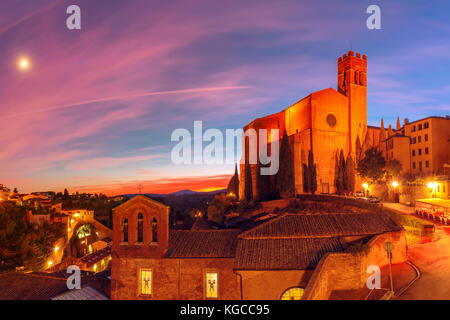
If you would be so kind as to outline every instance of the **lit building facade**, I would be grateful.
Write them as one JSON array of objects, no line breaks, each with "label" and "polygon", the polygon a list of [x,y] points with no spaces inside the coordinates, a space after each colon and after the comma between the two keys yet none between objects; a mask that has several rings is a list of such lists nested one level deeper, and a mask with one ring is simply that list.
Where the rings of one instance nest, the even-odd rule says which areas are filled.
[{"label": "lit building facade", "polygon": [[390,160],[395,159],[401,162],[402,166],[402,172],[410,174],[414,176],[424,176],[441,175],[445,174],[446,168],[450,163],[450,117],[437,117],[433,116],[411,122],[405,119],[403,127],[399,128],[390,134],[388,133],[386,139],[381,143],[385,160]]},{"label": "lit building facade", "polygon": [[[337,59],[337,90],[330,88],[312,93],[281,112],[257,119],[253,121],[244,127],[244,132],[249,129],[255,129],[257,133],[259,129],[279,129],[280,141],[284,132],[288,135],[294,167],[295,194],[303,193],[303,165],[307,163],[309,150],[312,150],[317,170],[317,193],[334,193],[335,160],[342,149],[346,158],[350,154],[355,161],[358,150],[365,142],[376,145],[379,143],[379,128],[367,126],[367,56],[350,51]],[[239,191],[240,199],[245,198],[246,180],[246,170],[250,171],[252,187],[252,199],[261,200],[265,198],[260,181],[259,164],[250,164],[251,154],[250,141],[246,136],[243,142],[244,150],[240,168],[240,182]],[[268,141],[269,145],[271,141],[270,135]]]}]

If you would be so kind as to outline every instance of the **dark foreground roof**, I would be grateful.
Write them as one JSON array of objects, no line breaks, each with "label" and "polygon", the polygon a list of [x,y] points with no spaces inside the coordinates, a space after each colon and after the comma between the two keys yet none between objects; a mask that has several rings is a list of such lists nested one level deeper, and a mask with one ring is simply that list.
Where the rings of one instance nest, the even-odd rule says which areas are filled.
[{"label": "dark foreground roof", "polygon": [[331,237],[346,236],[366,236],[379,234],[387,232],[403,230],[401,226],[385,213],[365,213],[357,214],[353,213],[343,214],[286,214],[245,232],[238,237],[247,239],[254,238],[296,238],[300,237],[307,238]]},{"label": "dark foreground roof", "polygon": [[46,276],[12,272],[0,274],[0,300],[48,300],[56,296],[68,291],[66,279]]},{"label": "dark foreground roof", "polygon": [[242,231],[233,229],[231,230],[208,230],[186,231],[172,231],[170,234],[169,249],[166,255],[169,258],[233,258],[235,255],[237,243],[237,236]]},{"label": "dark foreground roof", "polygon": [[309,238],[291,239],[259,239],[239,240],[234,269],[239,270],[302,270],[315,268],[322,256],[329,252],[343,252],[344,246],[340,238],[319,238],[317,239]]}]

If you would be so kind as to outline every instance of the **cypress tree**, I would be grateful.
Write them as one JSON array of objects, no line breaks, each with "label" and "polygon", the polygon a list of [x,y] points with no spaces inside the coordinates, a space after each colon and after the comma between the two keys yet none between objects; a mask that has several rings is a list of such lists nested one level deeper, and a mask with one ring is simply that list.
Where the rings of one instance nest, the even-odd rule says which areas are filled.
[{"label": "cypress tree", "polygon": [[336,152],[335,159],[335,169],[334,184],[336,189],[336,193],[339,193],[339,167],[340,169],[339,163],[338,152]]},{"label": "cypress tree", "polygon": [[345,186],[346,184],[346,190],[349,194],[354,192],[355,184],[355,165],[352,157],[350,153],[347,158],[346,165],[346,173],[345,178],[346,176],[346,181]]},{"label": "cypress tree", "polygon": [[280,197],[285,198],[294,197],[295,193],[294,170],[290,148],[288,138],[286,131],[285,131],[282,138],[281,143],[279,155],[279,168],[277,176],[277,184],[280,196]]},{"label": "cypress tree", "polygon": [[314,162],[314,159],[312,150],[309,150],[308,159],[308,168],[309,184],[310,192],[314,195],[317,190],[317,179],[316,166]]},{"label": "cypress tree", "polygon": [[310,187],[310,182],[308,166],[305,164],[302,165],[303,177],[303,189],[304,193],[309,193],[311,188]]},{"label": "cypress tree", "polygon": [[340,195],[341,194],[345,192],[345,160],[343,151],[341,148],[340,152],[338,166],[337,180],[336,182],[337,186],[337,191]]}]

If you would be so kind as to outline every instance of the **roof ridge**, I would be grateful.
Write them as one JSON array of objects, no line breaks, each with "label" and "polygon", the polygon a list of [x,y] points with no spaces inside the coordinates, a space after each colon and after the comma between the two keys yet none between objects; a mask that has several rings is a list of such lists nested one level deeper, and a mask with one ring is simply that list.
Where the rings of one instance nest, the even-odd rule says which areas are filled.
[{"label": "roof ridge", "polygon": [[205,230],[170,230],[170,232],[178,232],[182,233],[182,232],[186,233],[191,232],[200,232],[198,233],[205,232],[233,232],[242,231],[239,229],[209,229]]},{"label": "roof ridge", "polygon": [[289,213],[283,213],[278,216],[278,217],[265,221],[262,223],[256,226],[245,231],[238,235],[238,238],[241,239],[245,237],[245,235],[255,230],[258,230],[269,223],[280,220],[283,217],[290,215]]}]

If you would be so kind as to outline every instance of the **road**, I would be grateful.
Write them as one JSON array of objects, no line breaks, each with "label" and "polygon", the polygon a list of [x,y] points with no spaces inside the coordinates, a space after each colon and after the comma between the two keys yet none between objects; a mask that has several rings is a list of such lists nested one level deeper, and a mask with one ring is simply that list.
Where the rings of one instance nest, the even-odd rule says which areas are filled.
[{"label": "road", "polygon": [[440,226],[436,225],[436,240],[423,244],[418,244],[408,247],[409,260],[415,264],[419,269],[421,273],[421,278],[417,281],[401,296],[396,299],[403,300],[446,300],[450,299],[450,226]]}]

